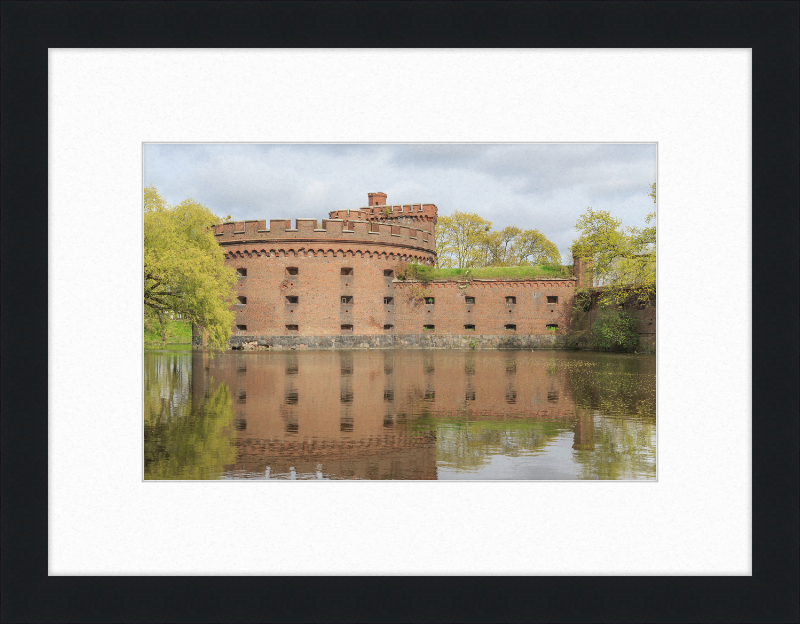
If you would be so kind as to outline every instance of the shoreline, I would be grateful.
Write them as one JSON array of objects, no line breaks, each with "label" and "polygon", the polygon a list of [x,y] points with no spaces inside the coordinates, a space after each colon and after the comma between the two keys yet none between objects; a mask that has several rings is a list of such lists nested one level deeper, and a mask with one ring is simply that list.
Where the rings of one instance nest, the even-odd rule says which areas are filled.
[{"label": "shoreline", "polygon": [[[474,336],[417,334],[413,335],[333,335],[311,336],[281,335],[277,336],[257,335],[231,336],[226,351],[347,350],[470,350],[474,351],[517,350],[598,351],[576,341],[574,336],[567,334],[537,335],[478,335]],[[655,354],[655,335],[642,336],[643,340],[636,349],[619,353]],[[204,349],[203,345],[192,343],[191,349]]]}]

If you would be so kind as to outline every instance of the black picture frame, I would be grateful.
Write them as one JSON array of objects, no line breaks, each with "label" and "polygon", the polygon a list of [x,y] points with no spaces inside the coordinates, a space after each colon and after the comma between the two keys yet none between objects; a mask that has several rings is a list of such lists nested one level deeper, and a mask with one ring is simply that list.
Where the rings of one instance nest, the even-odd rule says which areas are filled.
[{"label": "black picture frame", "polygon": [[[2,451],[2,622],[87,622],[448,621],[582,621],[798,621],[798,341],[798,109],[799,4],[795,2],[469,2],[465,3],[133,2],[2,2]],[[753,575],[749,577],[269,577],[47,577],[47,455],[48,407],[46,356],[48,263],[47,230],[48,111],[47,100],[48,48],[295,47],[374,47],[752,48],[753,70],[753,305],[753,319],[771,332],[753,338],[753,460]],[[366,35],[378,27],[382,33],[379,43]],[[37,226],[22,228],[14,219]]]}]

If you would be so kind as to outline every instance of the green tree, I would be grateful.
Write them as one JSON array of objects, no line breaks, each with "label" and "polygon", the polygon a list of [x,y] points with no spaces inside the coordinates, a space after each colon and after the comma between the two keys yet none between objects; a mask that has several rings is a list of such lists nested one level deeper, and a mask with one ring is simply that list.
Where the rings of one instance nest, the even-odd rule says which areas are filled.
[{"label": "green tree", "polygon": [[224,350],[236,315],[230,309],[234,296],[234,286],[237,280],[234,270],[225,265],[223,252],[209,228],[222,220],[203,205],[191,199],[187,199],[171,207],[153,185],[144,188],[144,289],[145,323],[156,318],[161,325],[163,338],[166,317],[175,312],[203,328],[207,332],[209,348]]},{"label": "green tree", "polygon": [[561,256],[556,245],[546,238],[542,233],[535,229],[520,231],[514,242],[513,253],[517,265],[530,265],[561,264]]},{"label": "green tree", "polygon": [[439,218],[436,231],[437,245],[437,267],[442,268],[456,267],[461,268],[496,267],[508,267],[524,265],[560,264],[561,257],[557,247],[536,229],[525,230],[513,225],[507,226],[498,231],[492,231],[492,223],[473,213],[454,212],[451,216]]},{"label": "green tree", "polygon": [[500,250],[502,245],[501,241],[500,232],[492,231],[486,231],[481,237],[477,255],[475,261],[474,267],[485,267],[492,266],[494,261],[501,255]]},{"label": "green tree", "polygon": [[486,266],[503,267],[554,264],[560,264],[561,258],[558,248],[541,233],[535,229],[523,230],[516,226],[507,226],[499,231],[488,231],[482,237],[477,255],[475,267],[482,267]]},{"label": "green tree", "polygon": [[515,244],[522,231],[519,227],[513,226],[506,226],[501,231],[489,233],[486,238],[488,250],[488,261],[484,266],[516,266],[518,263],[515,253]]},{"label": "green tree", "polygon": [[439,217],[436,228],[437,267],[449,267],[454,266],[461,268],[477,266],[480,259],[481,245],[485,234],[491,230],[491,222],[474,213],[464,213],[457,211],[448,216]]},{"label": "green tree", "polygon": [[[656,291],[656,212],[649,213],[644,221],[649,225],[643,228],[631,227],[621,228],[621,219],[612,217],[608,211],[595,211],[590,206],[580,218],[575,226],[580,235],[571,248],[574,257],[591,258],[591,274],[597,285],[605,286],[600,300],[601,304],[621,305],[628,298],[634,297],[644,305]],[[656,202],[655,182],[649,195]]]}]

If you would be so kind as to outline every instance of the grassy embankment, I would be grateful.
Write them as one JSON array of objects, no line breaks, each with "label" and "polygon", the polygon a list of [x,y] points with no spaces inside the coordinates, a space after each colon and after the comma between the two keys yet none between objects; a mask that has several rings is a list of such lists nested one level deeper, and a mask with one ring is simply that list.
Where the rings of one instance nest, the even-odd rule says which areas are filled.
[{"label": "grassy embankment", "polygon": [[438,268],[415,264],[410,264],[397,272],[398,279],[409,280],[419,280],[427,282],[435,280],[494,279],[509,280],[530,279],[567,278],[572,276],[571,267],[558,265],[517,266],[509,267],[453,268]]},{"label": "grassy embankment", "polygon": [[[191,331],[191,322],[186,320],[168,320],[166,323],[166,344],[172,344],[191,343],[192,334]],[[160,325],[156,322],[148,329],[145,325],[144,332],[144,341],[146,345],[158,345],[163,344],[161,341],[161,330]]]}]

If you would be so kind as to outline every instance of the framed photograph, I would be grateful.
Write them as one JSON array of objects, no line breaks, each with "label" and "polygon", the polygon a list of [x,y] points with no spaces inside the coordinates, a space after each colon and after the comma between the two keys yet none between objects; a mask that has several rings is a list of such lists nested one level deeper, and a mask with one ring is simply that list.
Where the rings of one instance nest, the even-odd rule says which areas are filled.
[{"label": "framed photograph", "polygon": [[[792,3],[414,3],[3,3],[3,139],[2,613],[3,621],[596,621],[792,621],[797,619],[797,299],[798,169],[797,6]],[[606,435],[600,422],[552,431],[533,418],[529,433],[470,429],[472,419],[440,419],[435,405],[449,393],[469,403],[468,376],[495,375],[490,385],[472,388],[511,420],[512,399],[533,406],[533,383],[503,359],[510,352],[466,347],[461,363],[439,363],[448,349],[421,349],[408,383],[387,387],[385,366],[355,359],[384,352],[365,348],[352,355],[352,394],[376,402],[374,431],[407,429],[387,391],[418,387],[426,426],[412,437],[449,440],[450,459],[421,447],[422,472],[435,466],[437,479],[325,479],[337,471],[374,475],[373,463],[279,462],[283,446],[309,426],[303,402],[324,388],[339,441],[350,435],[344,350],[320,350],[337,361],[309,392],[302,361],[312,350],[256,347],[232,351],[233,361],[277,355],[283,366],[259,371],[270,392],[253,394],[249,369],[240,388],[237,367],[226,381],[233,409],[231,435],[252,432],[252,462],[224,456],[210,479],[145,479],[143,277],[143,191],[151,182],[172,206],[189,197],[220,212],[225,203],[179,186],[197,172],[172,170],[169,181],[147,180],[146,146],[201,143],[421,145],[631,144],[658,145],[658,337],[656,359],[657,479],[647,478],[652,462],[634,452],[624,479],[575,479],[577,463],[551,476],[509,473],[500,465],[561,450],[565,457],[628,448],[628,438]],[[259,213],[222,213],[222,239],[270,218],[288,219],[299,232],[305,218],[335,222],[334,211],[371,208],[367,193],[385,193],[391,212],[352,227],[411,228],[394,222],[394,206],[436,205],[438,221],[465,204],[447,197],[452,181],[426,194],[356,173],[342,179],[354,196],[328,205],[295,202]],[[565,256],[576,224],[537,227],[525,205],[507,218],[476,212],[495,228],[538,229]],[[456,479],[470,457],[469,438],[503,450],[480,464],[498,469],[486,478]],[[417,335],[443,341],[439,322],[418,322],[441,299],[434,288],[406,318],[424,327]],[[481,335],[520,338],[516,325],[541,341],[561,338],[535,329],[533,317]],[[341,298],[364,296],[336,289],[333,306],[340,336],[356,338],[359,320],[339,321]],[[377,474],[411,475],[418,464],[403,458],[377,464]],[[303,322],[285,322],[289,299],[276,311],[287,337],[303,339]],[[260,422],[250,397],[276,402],[277,419]],[[466,357],[497,353],[498,362],[470,375]],[[561,407],[570,370],[551,374]],[[38,225],[36,239],[14,226],[14,214]],[[375,303],[382,334],[389,312],[383,294]],[[525,182],[511,176],[505,197],[523,190]],[[594,209],[621,216],[621,201]],[[250,343],[250,311],[243,330],[238,344]],[[267,169],[250,178],[278,185]],[[232,447],[200,446],[211,457]],[[48,330],[41,343],[32,327]]]},{"label": "framed photograph", "polygon": [[[149,143],[144,145],[144,479],[567,480],[656,479],[656,143],[389,143],[377,144]],[[443,194],[441,201],[396,202],[384,192],[354,193],[349,187],[365,179],[402,196]]]}]

